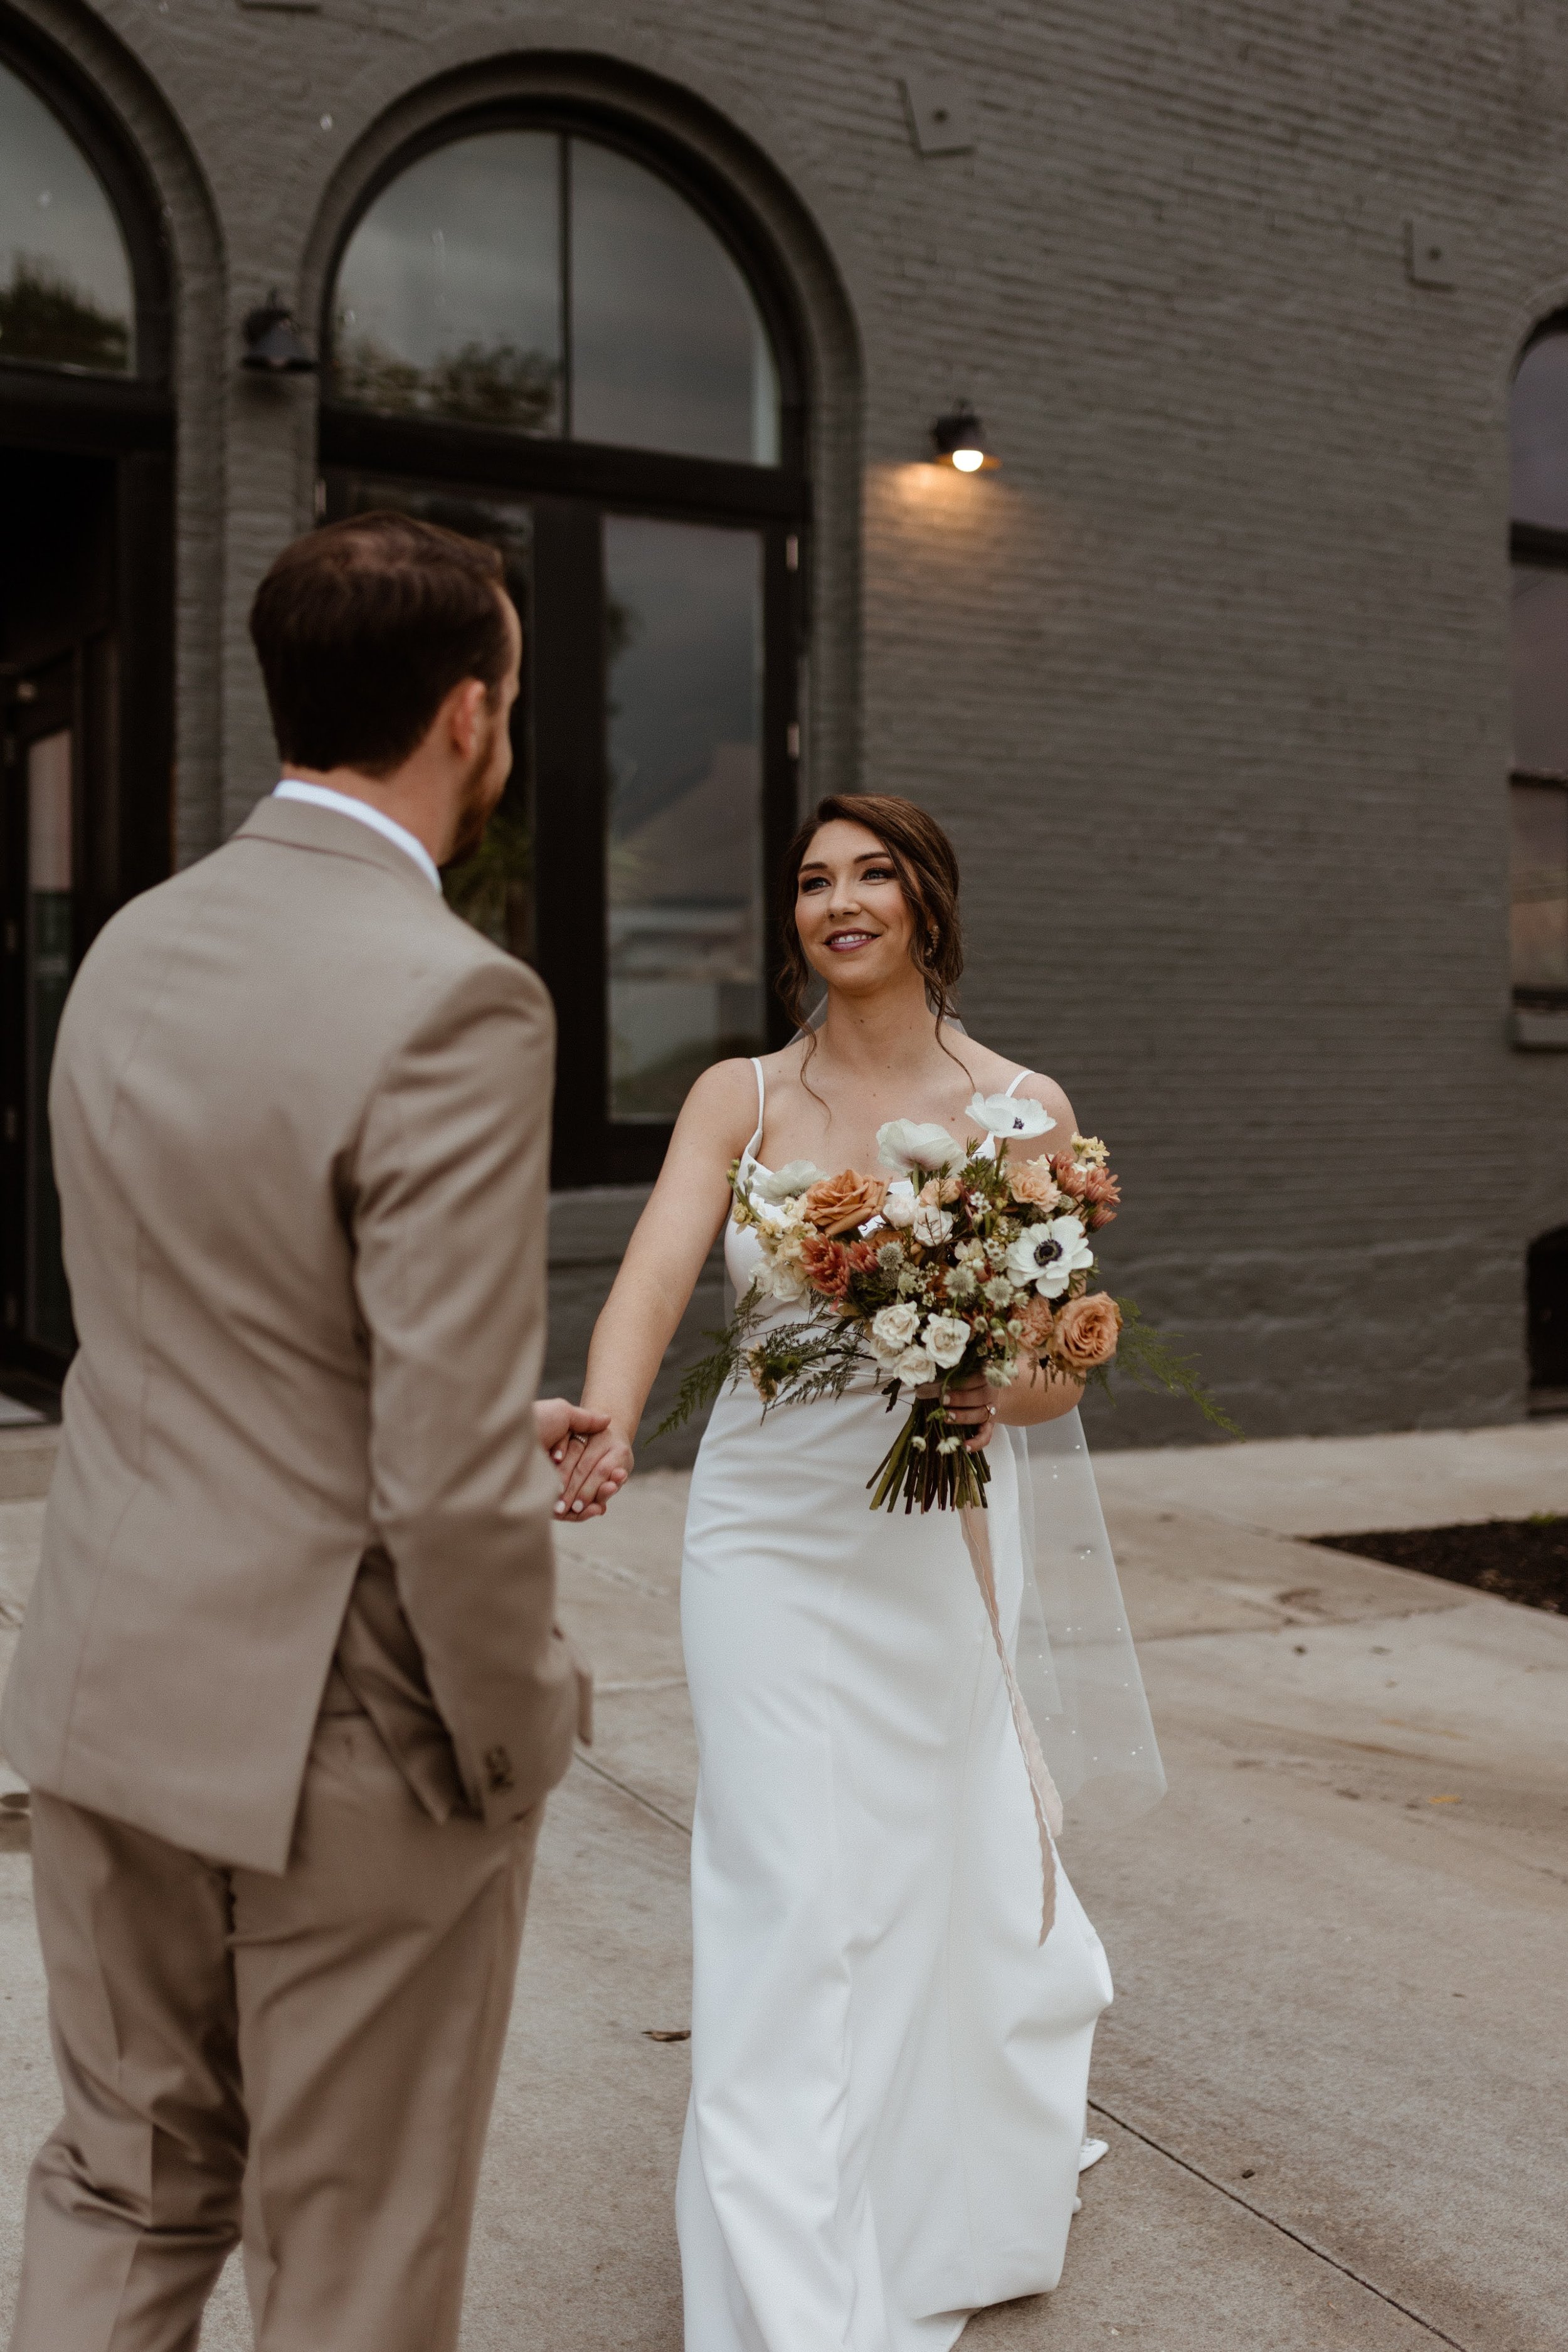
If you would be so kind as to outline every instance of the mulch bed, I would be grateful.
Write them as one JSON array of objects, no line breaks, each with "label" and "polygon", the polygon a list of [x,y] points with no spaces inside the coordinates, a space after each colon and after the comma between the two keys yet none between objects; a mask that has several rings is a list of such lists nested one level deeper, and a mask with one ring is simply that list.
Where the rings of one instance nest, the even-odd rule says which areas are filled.
[{"label": "mulch bed", "polygon": [[1568,1517],[1544,1514],[1521,1520],[1499,1520],[1439,1528],[1325,1536],[1311,1539],[1321,1546],[1419,1571],[1556,1613],[1568,1615]]}]

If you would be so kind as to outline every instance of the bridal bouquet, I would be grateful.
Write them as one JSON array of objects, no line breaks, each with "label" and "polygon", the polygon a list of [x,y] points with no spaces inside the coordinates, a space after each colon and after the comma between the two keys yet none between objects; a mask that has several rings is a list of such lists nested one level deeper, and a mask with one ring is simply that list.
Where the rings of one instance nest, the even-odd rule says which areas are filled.
[{"label": "bridal bouquet", "polygon": [[[777,1403],[840,1395],[868,1360],[892,1410],[907,1389],[916,1393],[906,1421],[868,1483],[874,1509],[984,1507],[990,1468],[947,1412],[949,1390],[979,1375],[998,1391],[1021,1373],[1104,1382],[1119,1355],[1122,1369],[1192,1397],[1209,1418],[1231,1425],[1131,1303],[1089,1288],[1098,1267],[1090,1237],[1113,1219],[1121,1195],[1102,1141],[1075,1134],[1065,1150],[1028,1153],[1057,1123],[1032,1099],[974,1095],[967,1121],[982,1132],[961,1144],[939,1126],[896,1118],[878,1130],[880,1173],[826,1173],[805,1160],[771,1172],[738,1160],[730,1172],[735,1222],[754,1233],[763,1255],[755,1279],[710,1356],[689,1371],[662,1433],[715,1398],[729,1380],[749,1372],[766,1410]],[[777,1301],[806,1307],[802,1319],[763,1327]]]}]

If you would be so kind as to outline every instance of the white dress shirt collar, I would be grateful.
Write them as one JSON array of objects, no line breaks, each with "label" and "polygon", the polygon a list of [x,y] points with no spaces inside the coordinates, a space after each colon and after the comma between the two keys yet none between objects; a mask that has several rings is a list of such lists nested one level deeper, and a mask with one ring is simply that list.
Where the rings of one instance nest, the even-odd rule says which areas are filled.
[{"label": "white dress shirt collar", "polygon": [[439,872],[425,845],[406,829],[379,809],[362,800],[292,776],[286,776],[276,785],[273,796],[331,809],[374,830],[404,851],[416,864],[438,893],[441,887]]}]

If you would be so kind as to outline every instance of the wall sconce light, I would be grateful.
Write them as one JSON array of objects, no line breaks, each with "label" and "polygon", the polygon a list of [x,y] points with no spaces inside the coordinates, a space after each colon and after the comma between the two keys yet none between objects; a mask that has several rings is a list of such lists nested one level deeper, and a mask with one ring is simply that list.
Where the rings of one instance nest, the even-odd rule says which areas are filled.
[{"label": "wall sconce light", "polygon": [[244,352],[241,364],[247,368],[273,373],[317,372],[318,364],[303,342],[291,311],[280,302],[277,288],[270,290],[267,302],[247,313],[243,325]]},{"label": "wall sconce light", "polygon": [[944,462],[965,473],[995,468],[1001,461],[986,451],[982,423],[969,403],[960,401],[952,412],[936,418],[931,430],[937,462]]}]

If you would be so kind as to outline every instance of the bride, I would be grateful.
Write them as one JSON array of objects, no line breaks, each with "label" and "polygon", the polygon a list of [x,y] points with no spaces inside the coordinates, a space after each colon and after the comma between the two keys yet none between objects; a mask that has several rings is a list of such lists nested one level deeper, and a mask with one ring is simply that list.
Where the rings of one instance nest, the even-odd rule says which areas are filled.
[{"label": "bride", "polygon": [[[1103,1949],[1057,1864],[1054,1926],[1041,1946],[1041,1860],[1028,1780],[990,1625],[954,1513],[873,1515],[866,1485],[895,1427],[869,1375],[842,1397],[761,1412],[749,1391],[724,1394],[714,1408],[691,1481],[682,1577],[682,1633],[700,1759],[693,1840],[693,2084],[677,2186],[688,2352],[946,2352],[976,2308],[1056,2285],[1075,2201],[1093,2025],[1112,1993]],[[583,1402],[609,1425],[574,1446],[559,1510],[590,1511],[625,1480],[647,1393],[730,1205],[726,1171],[739,1158],[754,1185],[795,1192],[823,1171],[877,1167],[877,1129],[894,1118],[939,1122],[962,1139],[971,1096],[1009,1094],[1041,1106],[1065,1145],[1075,1121],[1060,1087],[975,1043],[949,1016],[962,962],[956,859],[940,826],[909,801],[861,796],[824,800],[788,853],[784,995],[803,1031],[783,1052],[716,1065],[696,1082],[594,1336]],[[973,1449],[989,1446],[997,1420],[1022,1428],[1071,1413],[1079,1388],[1033,1370],[998,1393],[977,1381],[949,1397]],[[1026,1576],[1022,1486],[1011,1447],[994,1448],[988,1520],[1003,1624],[1016,1628]],[[748,1289],[761,1255],[752,1236],[730,1222],[725,1260],[738,1294]],[[820,1025],[804,1027],[813,975],[827,992]]]}]

